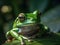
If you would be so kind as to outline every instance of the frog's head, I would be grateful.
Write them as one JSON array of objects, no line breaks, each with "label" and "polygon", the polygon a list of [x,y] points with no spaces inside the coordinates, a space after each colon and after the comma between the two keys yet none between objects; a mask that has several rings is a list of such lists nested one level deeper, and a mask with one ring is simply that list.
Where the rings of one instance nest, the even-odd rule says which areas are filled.
[{"label": "frog's head", "polygon": [[[37,10],[36,10],[33,12],[32,13],[27,13],[27,17],[28,19],[32,19],[35,20],[36,22],[40,22],[41,20],[40,20],[40,17],[41,17],[41,12]],[[37,21],[36,20],[37,20]]]}]

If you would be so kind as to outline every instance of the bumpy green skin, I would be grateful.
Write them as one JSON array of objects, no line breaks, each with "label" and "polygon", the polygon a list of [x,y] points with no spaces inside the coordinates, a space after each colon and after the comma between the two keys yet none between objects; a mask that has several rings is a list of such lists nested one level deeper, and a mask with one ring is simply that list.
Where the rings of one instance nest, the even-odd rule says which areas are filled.
[{"label": "bumpy green skin", "polygon": [[[18,16],[14,22],[13,27],[14,28],[6,33],[6,37],[8,37],[9,34],[13,37],[19,40],[20,41],[22,41],[22,37],[24,36],[18,34],[18,28],[24,26],[25,25],[29,25],[27,24],[34,23],[32,24],[36,23],[40,23],[41,22],[37,22],[37,19],[38,11],[34,11],[33,13],[28,13],[24,14],[26,15],[26,20],[22,23],[19,21]],[[49,32],[48,29],[48,27],[41,24],[39,24],[40,28],[40,33],[38,34],[42,34],[47,31]],[[39,17],[38,19],[40,19]]]}]

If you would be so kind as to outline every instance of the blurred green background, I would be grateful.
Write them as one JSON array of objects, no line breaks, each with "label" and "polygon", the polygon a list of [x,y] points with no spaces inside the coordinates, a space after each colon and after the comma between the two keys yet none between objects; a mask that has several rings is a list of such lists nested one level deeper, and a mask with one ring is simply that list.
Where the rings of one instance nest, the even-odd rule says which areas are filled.
[{"label": "blurred green background", "polygon": [[36,10],[39,10],[42,14],[41,18],[41,22],[45,25],[46,25],[52,30],[50,31],[57,33],[55,32],[60,32],[60,0],[0,0],[0,44],[3,44],[5,42],[6,38],[5,36],[6,32],[12,28],[12,25],[14,20],[18,15],[18,14],[22,12],[25,13],[32,12]]}]

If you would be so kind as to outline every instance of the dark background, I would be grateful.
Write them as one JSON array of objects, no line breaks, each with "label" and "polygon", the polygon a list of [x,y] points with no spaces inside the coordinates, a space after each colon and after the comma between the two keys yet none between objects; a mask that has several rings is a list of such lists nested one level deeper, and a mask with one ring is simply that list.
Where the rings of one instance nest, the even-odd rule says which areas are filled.
[{"label": "dark background", "polygon": [[[56,33],[56,32],[60,31],[60,0],[0,0],[0,44],[3,44],[5,42],[6,38],[5,36],[6,32],[12,28],[12,25],[14,20],[18,15],[18,14],[22,12],[27,13],[28,12],[32,12],[36,10],[39,10],[42,14],[41,19],[41,23],[43,23],[43,24],[48,26],[51,30],[51,31]],[[7,12],[3,12],[2,10],[4,8],[2,7],[6,8],[9,7]],[[6,7],[4,7],[4,6],[8,6]]]}]

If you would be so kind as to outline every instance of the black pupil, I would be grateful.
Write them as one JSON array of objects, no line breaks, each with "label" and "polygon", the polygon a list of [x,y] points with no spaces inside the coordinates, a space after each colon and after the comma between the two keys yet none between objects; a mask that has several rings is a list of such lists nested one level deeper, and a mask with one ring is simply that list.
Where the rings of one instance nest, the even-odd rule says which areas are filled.
[{"label": "black pupil", "polygon": [[21,18],[26,18],[24,17],[18,17]]}]

